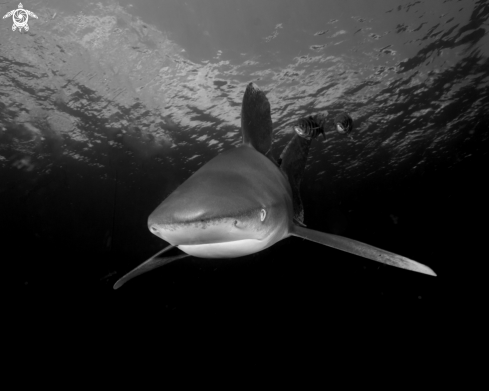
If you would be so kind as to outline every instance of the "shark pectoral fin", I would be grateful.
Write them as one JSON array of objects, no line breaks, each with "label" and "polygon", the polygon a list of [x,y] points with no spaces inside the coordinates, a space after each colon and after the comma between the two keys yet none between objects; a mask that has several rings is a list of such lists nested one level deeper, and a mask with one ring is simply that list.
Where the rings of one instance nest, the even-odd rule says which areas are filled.
[{"label": "shark pectoral fin", "polygon": [[379,262],[389,265],[429,275],[436,276],[433,270],[426,266],[410,259],[364,243],[351,239],[340,236],[325,233],[308,229],[294,225],[290,235],[296,236],[350,253]]},{"label": "shark pectoral fin", "polygon": [[180,254],[172,257],[168,257],[158,258],[159,255],[169,250],[175,246],[171,245],[160,251],[122,277],[114,284],[113,288],[114,290],[119,288],[128,281],[141,274],[145,273],[154,269],[165,265],[172,262],[190,256],[187,254]]}]

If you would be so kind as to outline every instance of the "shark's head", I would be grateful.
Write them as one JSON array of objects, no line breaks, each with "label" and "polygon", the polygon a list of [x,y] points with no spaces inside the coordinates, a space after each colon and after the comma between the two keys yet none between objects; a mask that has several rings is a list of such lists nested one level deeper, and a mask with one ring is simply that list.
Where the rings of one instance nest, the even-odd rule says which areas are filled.
[{"label": "shark's head", "polygon": [[207,258],[232,258],[257,252],[271,245],[287,235],[291,218],[291,203],[287,181],[278,168],[267,158],[248,145],[243,146],[217,156],[199,170],[158,206],[149,217],[148,226],[151,232],[190,255]]}]

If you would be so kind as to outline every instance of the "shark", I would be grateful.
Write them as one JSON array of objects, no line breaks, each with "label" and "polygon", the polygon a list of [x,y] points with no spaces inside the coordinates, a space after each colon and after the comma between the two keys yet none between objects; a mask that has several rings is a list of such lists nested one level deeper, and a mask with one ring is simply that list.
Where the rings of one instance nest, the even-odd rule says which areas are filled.
[{"label": "shark", "polygon": [[[433,270],[427,266],[405,257],[352,239],[307,228],[299,217],[303,209],[297,190],[298,180],[292,164],[278,165],[271,155],[272,137],[272,125],[270,105],[265,93],[253,83],[248,83],[244,94],[241,110],[241,144],[216,156],[200,168],[163,201],[148,217],[148,231],[170,244],[119,279],[112,288],[117,289],[136,276],[180,259],[190,256],[201,258],[236,258],[259,252],[292,235],[385,264],[429,275],[436,276]],[[176,246],[184,253],[173,256],[160,256]]]}]

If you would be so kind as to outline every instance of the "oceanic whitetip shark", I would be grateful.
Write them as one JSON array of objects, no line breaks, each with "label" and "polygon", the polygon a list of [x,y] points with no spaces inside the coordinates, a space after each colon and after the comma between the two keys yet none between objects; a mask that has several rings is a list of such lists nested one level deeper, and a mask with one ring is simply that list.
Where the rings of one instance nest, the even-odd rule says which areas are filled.
[{"label": "oceanic whitetip shark", "polygon": [[[241,115],[242,144],[215,157],[198,170],[159,205],[147,219],[150,232],[171,244],[118,280],[114,286],[114,290],[136,276],[189,255],[202,258],[234,258],[256,253],[290,236],[296,236],[382,263],[430,275],[436,275],[429,267],[399,255],[344,237],[307,229],[302,223],[302,206],[298,190],[298,172],[292,156],[283,156],[291,164],[277,164],[268,154],[272,144],[272,125],[269,102],[264,93],[252,82],[247,86],[243,99]],[[157,257],[173,247],[177,247],[185,253],[171,257]],[[282,155],[290,155],[296,152],[288,146]]]}]

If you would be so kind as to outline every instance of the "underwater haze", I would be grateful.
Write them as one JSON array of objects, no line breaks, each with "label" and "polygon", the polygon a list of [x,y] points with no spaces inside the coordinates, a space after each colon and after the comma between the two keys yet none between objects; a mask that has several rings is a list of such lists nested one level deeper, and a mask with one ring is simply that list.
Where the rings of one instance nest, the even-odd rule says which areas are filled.
[{"label": "underwater haze", "polygon": [[[325,308],[376,308],[386,312],[408,305],[416,315],[459,303],[460,295],[477,288],[469,276],[480,268],[487,231],[489,190],[487,186],[489,106],[489,3],[485,0],[188,0],[86,1],[23,1],[23,7],[37,15],[28,19],[28,28],[12,30],[12,16],[0,20],[0,254],[7,279],[22,306],[36,312],[41,304],[56,308],[82,308],[87,302],[111,312],[124,308],[125,314],[152,308],[163,318],[181,314],[215,316],[242,314],[252,318],[293,318],[316,323]],[[277,158],[293,134],[293,123],[308,115],[325,114],[332,125],[325,135],[314,140],[301,187],[306,227],[348,237],[409,257],[434,269],[436,278],[397,269],[296,238],[289,238],[257,254],[232,260],[184,259],[140,277],[114,292],[113,282],[168,244],[149,232],[146,219],[163,200],[201,166],[220,153],[241,144],[240,115],[243,92],[250,81],[265,91],[270,102],[273,125],[273,155]],[[334,131],[333,118],[342,111],[350,114],[355,124],[351,139]],[[17,0],[0,4],[1,16],[18,8]]]}]

